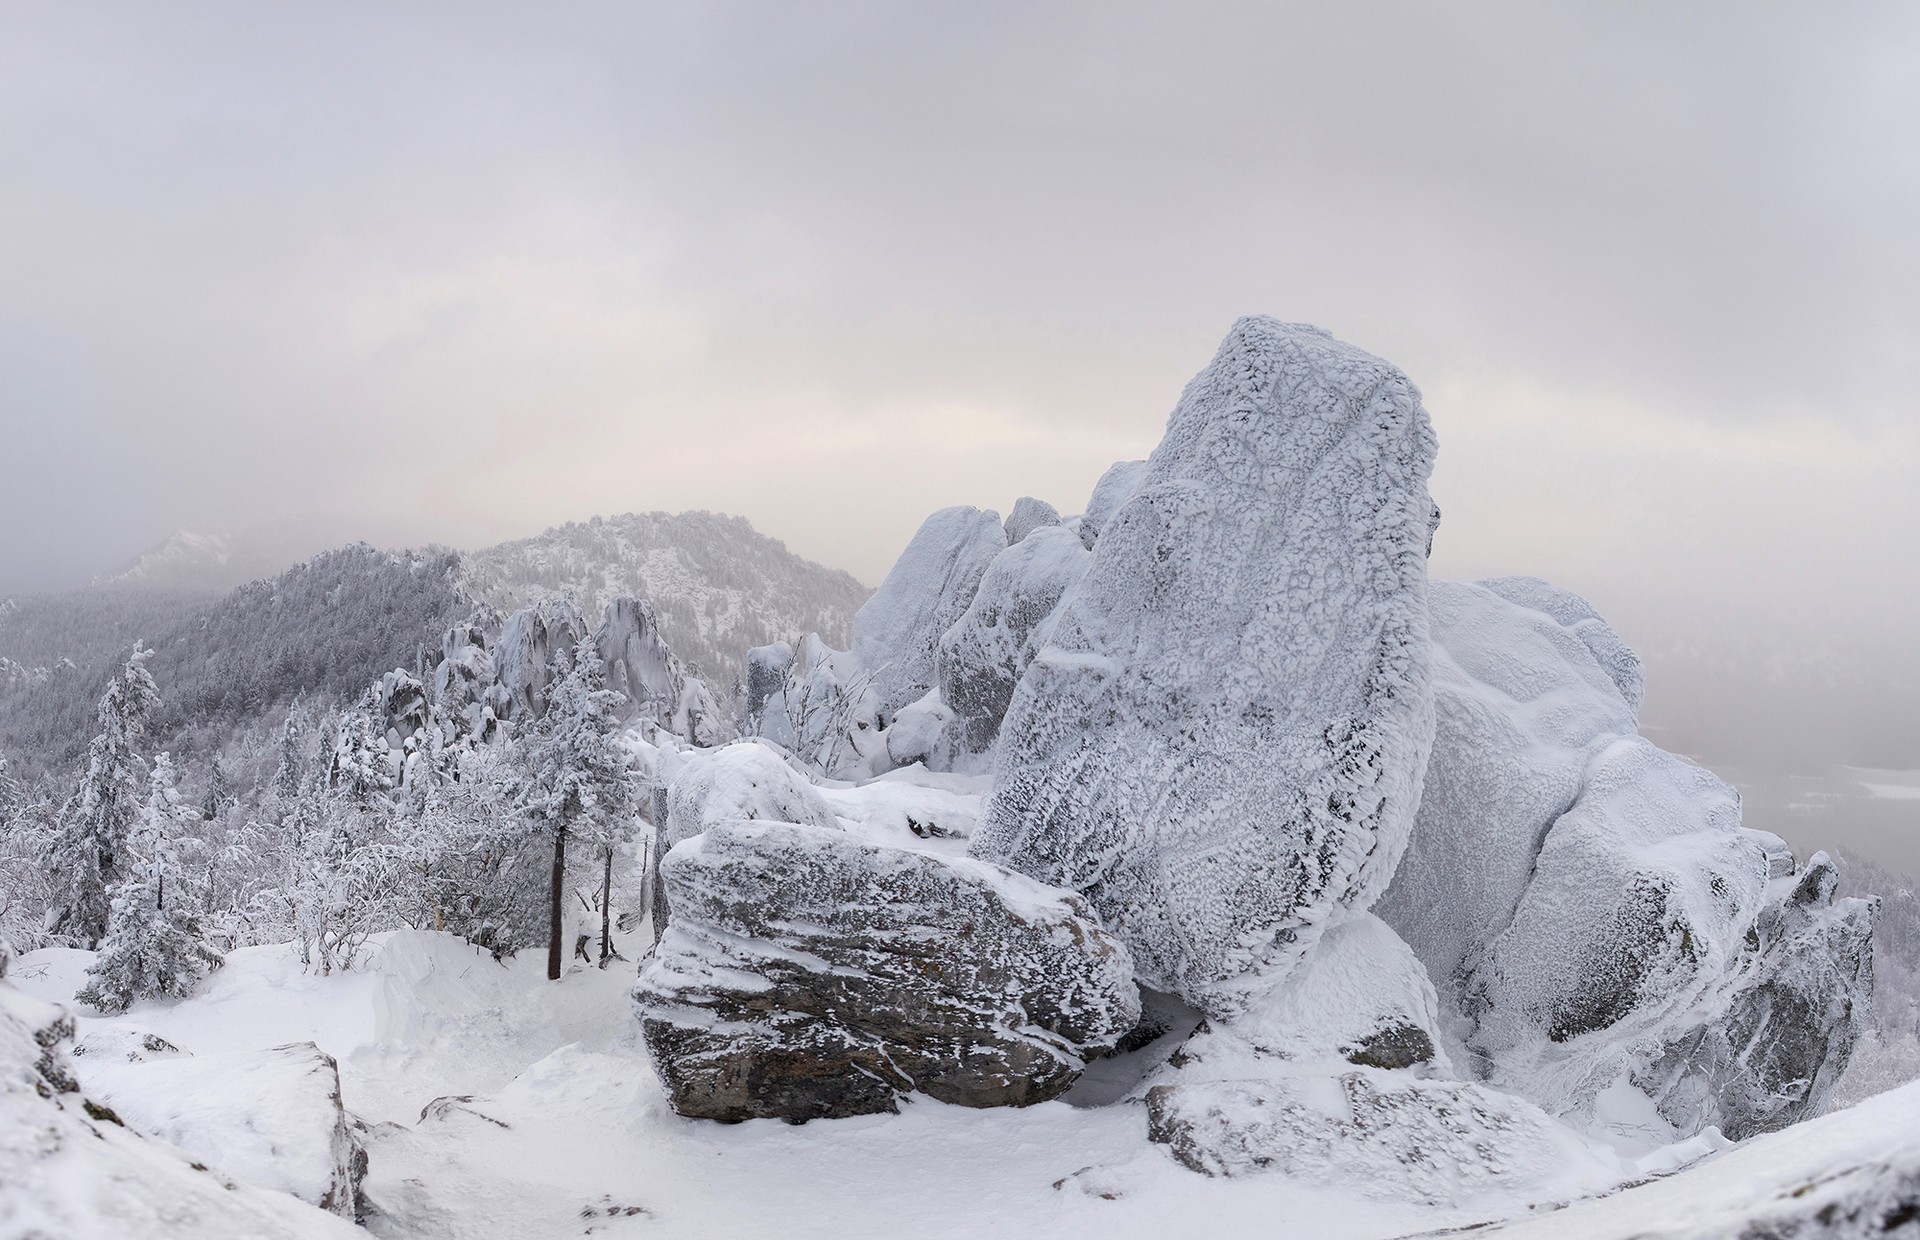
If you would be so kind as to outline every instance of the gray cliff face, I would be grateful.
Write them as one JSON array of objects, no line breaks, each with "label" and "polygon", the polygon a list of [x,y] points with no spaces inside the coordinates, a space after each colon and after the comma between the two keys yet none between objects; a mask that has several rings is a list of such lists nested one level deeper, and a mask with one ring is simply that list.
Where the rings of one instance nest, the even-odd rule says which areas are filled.
[{"label": "gray cliff face", "polygon": [[996,783],[973,854],[1089,897],[1106,924],[1133,948],[1144,981],[1219,1014],[1239,1008],[1243,978],[1297,962],[1329,924],[1375,900],[1405,848],[1433,730],[1428,661],[1425,555],[1432,505],[1425,489],[1435,443],[1415,387],[1390,366],[1315,329],[1255,318],[1237,323],[1212,364],[1189,385],[1133,493],[1099,529],[1085,577],[1067,594],[1048,641],[1021,677],[1002,727]]},{"label": "gray cliff face", "polygon": [[1090,1058],[1112,1046],[1139,1018],[1139,1001],[1128,951],[1098,927],[1083,904],[989,865],[864,843],[839,831],[763,821],[722,824],[673,849],[663,868],[673,919],[634,991],[648,1045],[679,1114],[723,1120],[775,1117],[792,1121],[892,1111],[910,1090],[966,1106],[1026,1105],[1058,1096]]}]

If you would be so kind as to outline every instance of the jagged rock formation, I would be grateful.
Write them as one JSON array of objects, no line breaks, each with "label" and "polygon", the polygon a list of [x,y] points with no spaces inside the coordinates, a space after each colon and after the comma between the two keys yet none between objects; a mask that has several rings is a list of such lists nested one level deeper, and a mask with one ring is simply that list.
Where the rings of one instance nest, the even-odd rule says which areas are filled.
[{"label": "jagged rock formation", "polygon": [[1436,584],[1433,595],[1439,729],[1412,845],[1378,912],[1414,946],[1455,1007],[1475,1021],[1470,1043],[1488,1062],[1493,1080],[1528,1094],[1556,1113],[1580,1112],[1624,1073],[1683,1135],[1713,1123],[1735,1137],[1776,1128],[1810,1112],[1844,1067],[1869,984],[1869,912],[1862,901],[1835,901],[1819,865],[1796,878],[1793,854],[1778,837],[1740,827],[1738,796],[1715,776],[1636,735],[1640,681],[1637,659],[1582,601],[1537,581],[1509,579],[1480,585]]},{"label": "jagged rock formation", "polygon": [[500,717],[517,723],[539,719],[546,709],[545,689],[553,678],[555,663],[588,636],[585,623],[570,599],[549,600],[518,610],[506,619],[493,651],[495,684],[502,690]]},{"label": "jagged rock formation", "polygon": [[1006,548],[1007,539],[997,512],[961,506],[939,510],[926,519],[880,587],[854,617],[852,654],[859,667],[869,674],[882,727],[903,707],[917,700],[937,684],[936,659],[941,636],[964,614],[988,565]]},{"label": "jagged rock formation", "polygon": [[1053,1098],[1069,1085],[1087,1060],[1115,1044],[1140,1014],[1132,962],[1124,946],[1101,930],[1084,903],[993,866],[866,843],[841,831],[763,821],[722,824],[672,849],[663,868],[673,919],[634,991],[644,1035],[678,1113],[723,1120],[776,1117],[792,1121],[892,1111],[909,1090],[967,1106],[1025,1105]]},{"label": "jagged rock formation", "polygon": [[357,1216],[358,1186],[366,1171],[366,1157],[355,1140],[341,1101],[338,1065],[310,1041],[261,1051],[200,1055],[154,1055],[150,1061],[92,1065],[86,1074],[89,1091],[136,1131],[161,1139],[249,1184],[281,1192],[350,1220]]},{"label": "jagged rock formation", "polygon": [[1049,640],[1022,677],[1003,725],[996,783],[973,853],[1089,897],[1107,925],[1133,949],[1143,980],[1220,1015],[1239,1010],[1247,977],[1283,975],[1334,921],[1371,904],[1392,874],[1410,829],[1432,731],[1424,571],[1434,439],[1414,386],[1390,366],[1315,329],[1251,317],[1235,325],[1212,364],[1188,386],[1135,492],[1099,530],[1086,574],[1066,599]]},{"label": "jagged rock formation", "polygon": [[729,740],[732,730],[707,685],[687,671],[661,634],[651,607],[644,601],[620,595],[607,603],[602,622],[592,640],[604,667],[607,687],[624,695],[623,718],[646,717],[667,730],[705,747]]},{"label": "jagged rock formation", "polygon": [[941,636],[938,655],[939,696],[955,717],[957,745],[965,752],[985,753],[996,737],[1018,681],[1051,631],[1051,622],[1064,594],[1085,573],[1088,555],[1076,534],[1059,525],[1031,529],[997,556],[983,574],[967,611]]},{"label": "jagged rock formation", "polygon": [[1077,531],[1085,546],[1091,549],[1109,521],[1122,505],[1138,491],[1147,477],[1148,461],[1122,461],[1110,466],[1097,482],[1084,513],[1080,516]]}]

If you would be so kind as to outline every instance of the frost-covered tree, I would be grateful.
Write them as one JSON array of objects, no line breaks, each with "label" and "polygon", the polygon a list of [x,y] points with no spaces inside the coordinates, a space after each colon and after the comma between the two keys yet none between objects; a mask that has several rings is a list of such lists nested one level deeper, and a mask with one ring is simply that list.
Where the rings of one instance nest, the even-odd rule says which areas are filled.
[{"label": "frost-covered tree", "polygon": [[235,803],[236,799],[233,793],[224,767],[217,753],[211,759],[207,788],[201,806],[203,819],[207,821],[215,820]]},{"label": "frost-covered tree", "polygon": [[138,642],[100,701],[97,714],[100,730],[90,745],[87,768],[78,789],[62,810],[58,829],[47,855],[48,870],[57,886],[49,914],[49,932],[65,941],[91,949],[105,936],[111,910],[109,890],[123,878],[125,840],[140,811],[142,766],[137,747],[148,719],[160,703],[157,689],[145,666],[152,653]]},{"label": "frost-covered tree", "polygon": [[631,822],[633,799],[627,752],[618,744],[620,695],[605,688],[601,661],[588,642],[559,658],[545,713],[521,734],[518,744],[523,771],[519,797],[521,808],[552,843],[549,895],[549,979],[559,978],[564,958],[567,849],[570,838],[578,837],[608,853]]},{"label": "frost-covered tree", "polygon": [[330,770],[330,785],[355,804],[364,804],[390,790],[394,784],[389,769],[389,747],[370,713],[376,704],[369,697],[359,709],[347,711],[341,718]]},{"label": "frost-covered tree", "polygon": [[290,709],[281,731],[278,765],[271,784],[272,797],[283,807],[291,806],[299,795],[305,764],[301,755],[302,736],[297,709]]},{"label": "frost-covered tree", "polygon": [[412,877],[416,923],[459,935],[501,957],[543,940],[547,927],[547,892],[542,840],[530,837],[513,808],[515,770],[496,749],[482,747],[468,750],[450,749],[452,768],[445,777],[423,785],[420,809],[394,826]]},{"label": "frost-covered tree", "polygon": [[203,941],[199,895],[186,877],[182,854],[195,840],[189,831],[199,818],[179,797],[170,758],[163,753],[154,758],[146,800],[125,844],[127,877],[113,887],[109,922],[99,956],[87,972],[89,981],[76,997],[107,1013],[123,1012],[132,1002],[146,998],[187,996],[207,972],[221,964],[221,956]]}]

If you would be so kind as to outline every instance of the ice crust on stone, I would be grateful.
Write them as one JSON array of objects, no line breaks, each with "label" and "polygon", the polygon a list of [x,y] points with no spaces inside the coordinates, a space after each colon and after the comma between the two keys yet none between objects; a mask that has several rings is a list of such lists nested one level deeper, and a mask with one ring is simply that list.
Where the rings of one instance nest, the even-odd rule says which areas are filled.
[{"label": "ice crust on stone", "polygon": [[1556,1114],[1595,1117],[1599,1098],[1623,1080],[1647,1096],[1681,1136],[1714,1124],[1735,1137],[1775,1128],[1815,1109],[1845,1064],[1867,990],[1869,910],[1796,873],[1792,853],[1778,837],[1741,827],[1737,794],[1717,777],[1637,736],[1638,661],[1579,598],[1524,578],[1475,585],[1436,583],[1432,592],[1438,732],[1407,857],[1376,911],[1416,949],[1454,1012],[1471,1023],[1466,1038],[1491,1080],[1525,1093]]},{"label": "ice crust on stone", "polygon": [[795,1121],[897,1110],[900,1095],[913,1091],[969,1107],[1025,1105],[1050,1099],[1069,1086],[1087,1059],[1113,1045],[1140,1014],[1132,962],[1124,946],[1101,930],[1083,902],[986,863],[870,844],[839,830],[762,821],[721,824],[673,848],[662,868],[674,916],[634,990],[644,1033],[675,1108],[680,1114],[728,1120],[771,1116]]},{"label": "ice crust on stone", "polygon": [[939,510],[925,520],[882,583],[853,619],[853,661],[869,676],[883,727],[896,711],[917,700],[937,684],[936,659],[940,638],[966,610],[988,565],[1007,547],[1007,537],[997,513],[962,505]]},{"label": "ice crust on stone", "polygon": [[1247,978],[1282,976],[1333,922],[1370,906],[1394,871],[1409,832],[1433,730],[1428,664],[1425,558],[1434,439],[1415,387],[1393,367],[1312,328],[1251,317],[1236,324],[1213,363],[1187,387],[1134,492],[1099,530],[1086,573],[1065,598],[1048,640],[1020,679],[1002,729],[994,790],[973,853],[1090,897],[1105,924],[1132,947],[1145,984],[1174,991],[1215,1015],[1240,1009]]},{"label": "ice crust on stone", "polygon": [[993,744],[1019,679],[1051,632],[1051,622],[1065,594],[1085,573],[1089,556],[1077,535],[1056,524],[1032,530],[994,559],[980,580],[969,608],[940,638],[938,666],[941,699],[955,716],[955,744],[966,753],[983,753]]}]

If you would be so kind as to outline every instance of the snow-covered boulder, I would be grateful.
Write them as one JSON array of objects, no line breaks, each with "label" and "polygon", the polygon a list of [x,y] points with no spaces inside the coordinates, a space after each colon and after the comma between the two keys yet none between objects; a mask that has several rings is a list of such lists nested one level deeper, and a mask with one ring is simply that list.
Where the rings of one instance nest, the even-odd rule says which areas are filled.
[{"label": "snow-covered boulder", "polygon": [[672,849],[663,868],[674,917],[634,991],[647,1044],[679,1114],[723,1120],[775,1117],[792,1121],[894,1111],[901,1095],[915,1090],[949,1103],[978,1107],[1031,1104],[1054,1097],[1134,1024],[1140,1007],[1126,948],[1102,931],[1082,901],[985,863],[869,844],[843,832],[763,821],[722,824]]},{"label": "snow-covered boulder", "polygon": [[1315,1183],[1380,1196],[1452,1205],[1481,1192],[1511,1194],[1584,1172],[1596,1186],[1610,1182],[1610,1167],[1592,1156],[1578,1136],[1532,1103],[1477,1083],[1450,1079],[1433,988],[1413,953],[1377,918],[1362,914],[1329,930],[1296,968],[1233,1019],[1211,1020],[1185,1042],[1145,1086],[1150,1139],[1166,1144],[1180,1163],[1205,1174],[1234,1176],[1272,1170]]},{"label": "snow-covered boulder", "polygon": [[0,979],[0,1235],[75,1240],[286,1240],[341,1240],[365,1234],[347,1222],[283,1194],[258,1190],[179,1150],[136,1132],[112,1107],[82,1092],[66,1050],[75,1029],[72,1017],[58,1005],[30,997]]},{"label": "snow-covered boulder", "polygon": [[796,653],[789,642],[779,641],[748,650],[745,663],[745,707],[748,731],[752,735],[764,737],[790,749],[798,744],[788,713],[786,698],[789,677]]},{"label": "snow-covered boulder", "polygon": [[1557,1114],[1591,1113],[1601,1095],[1623,1081],[1645,1094],[1681,1136],[1714,1124],[1735,1137],[1779,1127],[1816,1110],[1847,1061],[1870,988],[1870,909],[1861,901],[1837,900],[1816,867],[1797,875],[1792,853],[1778,837],[1741,827],[1738,794],[1711,773],[1638,737],[1639,662],[1583,601],[1539,582],[1509,579],[1478,585],[1437,584],[1432,592],[1439,728],[1413,841],[1378,913],[1414,947],[1456,1011],[1474,1021],[1469,1042],[1497,1083],[1519,1090]]},{"label": "snow-covered boulder", "polygon": [[1148,461],[1118,461],[1106,470],[1098,481],[1077,526],[1077,532],[1087,548],[1091,549],[1108,522],[1124,503],[1142,486],[1147,474]]},{"label": "snow-covered boulder", "polygon": [[682,755],[666,789],[664,821],[658,824],[650,881],[652,917],[656,935],[663,932],[671,915],[670,899],[660,874],[661,860],[677,844],[726,821],[765,820],[805,824],[828,830],[839,830],[838,820],[813,786],[775,747],[757,740],[742,740],[724,747]]},{"label": "snow-covered boulder", "polygon": [[1411,827],[1432,734],[1425,562],[1434,438],[1415,387],[1393,367],[1313,328],[1249,317],[1234,326],[1212,364],[1187,387],[1137,489],[1101,529],[1084,576],[1065,598],[1049,639],[1022,676],[1002,727],[996,782],[973,853],[1090,898],[1106,926],[1130,945],[1146,985],[1174,991],[1211,1014],[1229,1014],[1302,957],[1330,924],[1370,906],[1393,873]]},{"label": "snow-covered boulder", "polygon": [[984,753],[993,743],[1019,679],[1051,630],[1050,622],[1064,595],[1086,570],[1088,554],[1077,535],[1057,524],[1034,529],[993,559],[980,581],[969,608],[940,639],[938,665],[941,698],[957,716],[957,744],[970,753]]},{"label": "snow-covered boulder", "polygon": [[624,695],[623,719],[643,717],[696,744],[706,746],[724,743],[732,734],[724,715],[701,678],[689,674],[663,637],[649,603],[625,595],[610,599],[592,641],[603,665],[607,687]]},{"label": "snow-covered boulder", "polygon": [[495,688],[495,672],[493,658],[488,648],[485,628],[478,623],[464,622],[451,628],[443,635],[441,659],[434,669],[430,687],[433,703],[443,717],[458,720],[463,731],[484,743],[494,739],[497,712],[504,704],[505,692]]},{"label": "snow-covered boulder", "polygon": [[870,678],[883,728],[896,711],[918,699],[937,684],[936,658],[939,639],[968,608],[983,572],[1008,543],[998,513],[960,505],[940,510],[927,517],[879,588],[854,617],[852,654],[860,669]]},{"label": "snow-covered boulder", "polygon": [[890,767],[897,768],[918,762],[933,770],[949,770],[954,763],[957,717],[938,688],[898,711],[885,734],[886,756]]},{"label": "snow-covered boulder", "polygon": [[760,735],[778,741],[781,736],[792,736],[791,750],[813,769],[828,776],[863,777],[887,768],[886,743],[874,676],[860,665],[853,652],[833,650],[816,633],[805,636],[788,671],[786,689],[763,705]]},{"label": "snow-covered boulder", "polygon": [[306,1042],[266,1050],[163,1057],[147,1062],[87,1063],[84,1075],[86,1090],[136,1131],[162,1140],[248,1184],[285,1193],[347,1219],[356,1216],[357,1187],[365,1171],[365,1157],[354,1140],[341,1100],[337,1063],[314,1044]]},{"label": "snow-covered boulder", "polygon": [[1007,545],[1015,545],[1036,529],[1061,525],[1062,519],[1058,511],[1050,504],[1031,496],[1023,496],[1015,503],[1003,526]]},{"label": "snow-covered boulder", "polygon": [[514,612],[504,623],[492,656],[500,717],[522,724],[538,718],[545,712],[547,685],[553,677],[554,664],[587,636],[586,624],[570,600],[545,600]]}]

